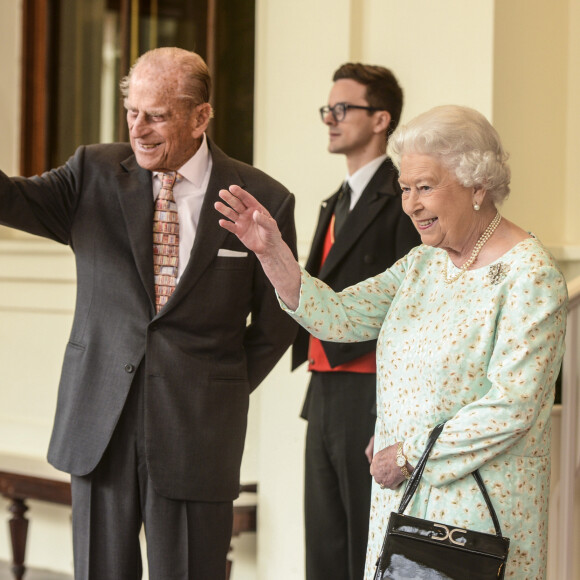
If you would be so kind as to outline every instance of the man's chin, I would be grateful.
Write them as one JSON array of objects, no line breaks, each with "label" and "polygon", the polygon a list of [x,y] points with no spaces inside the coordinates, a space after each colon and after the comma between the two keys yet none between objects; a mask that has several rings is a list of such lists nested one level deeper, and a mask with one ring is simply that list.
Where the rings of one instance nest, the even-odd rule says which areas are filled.
[{"label": "man's chin", "polygon": [[159,167],[160,165],[159,161],[151,156],[145,154],[138,152],[140,153],[135,153],[135,157],[138,164],[141,168],[151,171],[162,171],[162,168]]},{"label": "man's chin", "polygon": [[330,141],[327,148],[330,153],[342,153],[343,151],[343,147],[338,143],[334,141]]}]

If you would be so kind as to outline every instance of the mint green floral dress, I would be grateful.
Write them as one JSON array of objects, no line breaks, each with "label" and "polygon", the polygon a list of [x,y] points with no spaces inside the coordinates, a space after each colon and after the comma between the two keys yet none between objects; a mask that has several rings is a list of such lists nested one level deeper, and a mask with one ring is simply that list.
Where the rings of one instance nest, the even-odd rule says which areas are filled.
[{"label": "mint green floral dress", "polygon": [[[479,468],[498,515],[504,535],[511,539],[506,578],[543,579],[546,573],[551,431],[551,412],[554,396],[554,386],[563,356],[567,300],[566,282],[552,257],[534,236],[521,242],[489,266],[469,271],[448,285],[444,280],[447,267],[451,276],[458,272],[443,250],[420,245],[384,273],[337,293],[303,271],[299,308],[290,314],[314,335],[325,340],[349,342],[377,339],[377,414],[375,452],[401,440],[410,463],[414,466],[425,446],[429,432],[439,421],[448,421],[433,450],[418,491],[406,513],[459,527],[495,532],[485,503],[470,473]],[[365,580],[372,580],[391,511],[398,509],[404,485],[395,490],[381,489],[374,481]]]}]

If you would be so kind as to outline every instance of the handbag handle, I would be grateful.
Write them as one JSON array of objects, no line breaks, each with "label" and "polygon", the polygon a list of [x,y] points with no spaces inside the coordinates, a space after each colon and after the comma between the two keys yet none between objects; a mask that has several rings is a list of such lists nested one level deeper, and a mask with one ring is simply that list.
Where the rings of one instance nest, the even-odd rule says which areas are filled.
[{"label": "handbag handle", "polygon": [[[430,433],[426,447],[417,464],[408,482],[397,513],[401,514],[404,512],[415,492],[421,479],[427,460],[436,441],[444,427],[445,422],[437,425]],[[488,494],[484,483],[478,470],[475,470],[472,474],[483,496],[491,516],[497,536],[502,538],[500,523],[494,508]]]}]

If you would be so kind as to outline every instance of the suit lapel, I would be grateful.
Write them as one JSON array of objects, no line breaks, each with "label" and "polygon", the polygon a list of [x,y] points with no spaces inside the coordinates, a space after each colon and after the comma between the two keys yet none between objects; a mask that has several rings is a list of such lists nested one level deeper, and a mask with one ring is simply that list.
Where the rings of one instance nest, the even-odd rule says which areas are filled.
[{"label": "suit lapel", "polygon": [[231,185],[236,184],[244,187],[240,176],[231,163],[227,155],[208,139],[208,143],[212,158],[212,168],[207,190],[205,194],[194,242],[188,264],[172,296],[163,310],[169,311],[185,296],[190,292],[217,254],[228,234],[218,223],[220,216],[214,207],[215,202],[220,200],[218,193],[220,189],[225,189]]},{"label": "suit lapel", "polygon": [[[390,160],[388,158],[374,174],[346,221],[341,233],[335,241],[319,273],[319,277],[324,280],[340,263],[347,253],[351,250],[365,230],[378,216],[386,205],[397,200],[398,192],[389,178],[389,173],[395,171]],[[336,193],[331,199],[337,198]]]},{"label": "suit lapel", "polygon": [[322,254],[327,233],[334,210],[340,189],[329,198],[321,203],[319,217],[311,246],[311,249],[305,267],[306,271],[315,276],[319,275],[320,263],[322,258]]},{"label": "suit lapel", "polygon": [[133,155],[120,164],[124,170],[118,174],[118,195],[129,237],[137,269],[153,308],[155,302],[154,291],[152,233],[153,208],[152,187],[152,173],[140,167]]}]

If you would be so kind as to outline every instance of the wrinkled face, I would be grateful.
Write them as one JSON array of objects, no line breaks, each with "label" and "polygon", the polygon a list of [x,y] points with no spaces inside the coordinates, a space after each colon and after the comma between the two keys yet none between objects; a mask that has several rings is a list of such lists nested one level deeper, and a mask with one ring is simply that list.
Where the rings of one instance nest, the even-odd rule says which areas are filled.
[{"label": "wrinkled face", "polygon": [[199,107],[192,107],[189,100],[176,97],[178,85],[175,72],[145,64],[133,72],[125,105],[131,145],[140,166],[151,171],[173,171],[179,169],[198,149],[204,127],[200,130],[198,122]]},{"label": "wrinkled face", "polygon": [[[365,110],[355,109],[348,109],[344,119],[339,122],[335,121],[331,113],[326,114],[324,121],[329,129],[329,139],[328,150],[332,153],[337,153],[354,156],[364,153],[374,135],[375,115]],[[338,103],[346,103],[352,105],[369,106],[366,96],[366,86],[351,79],[340,79],[335,81],[329,95],[328,104],[331,107]]]},{"label": "wrinkled face", "polygon": [[419,154],[410,154],[402,156],[399,181],[403,192],[402,197],[403,209],[411,218],[420,235],[424,244],[444,249],[448,251],[459,251],[471,241],[475,227],[475,213],[473,209],[474,188],[466,188],[459,183],[454,174],[449,171],[433,156]]}]

